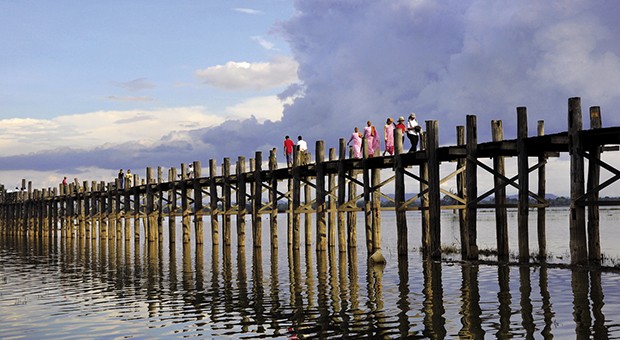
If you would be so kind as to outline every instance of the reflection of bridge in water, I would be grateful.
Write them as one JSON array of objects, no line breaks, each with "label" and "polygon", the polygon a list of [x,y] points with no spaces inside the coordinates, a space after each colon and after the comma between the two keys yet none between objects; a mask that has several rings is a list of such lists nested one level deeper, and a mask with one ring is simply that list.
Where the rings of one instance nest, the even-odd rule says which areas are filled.
[{"label": "reflection of bridge in water", "polygon": [[[521,263],[530,259],[528,217],[530,208],[537,208],[538,218],[537,229],[539,257],[546,256],[545,213],[546,201],[545,164],[548,157],[556,157],[562,152],[570,152],[571,203],[570,224],[570,251],[572,264],[601,263],[598,211],[599,205],[620,205],[617,201],[599,201],[599,192],[620,178],[620,171],[600,159],[603,151],[618,150],[607,145],[620,144],[620,127],[602,128],[599,107],[590,108],[590,130],[583,130],[580,98],[570,98],[568,108],[568,131],[544,136],[544,122],[538,121],[538,137],[527,137],[527,108],[517,107],[517,139],[504,141],[501,121],[492,121],[493,142],[478,143],[476,116],[467,116],[467,125],[457,127],[457,146],[439,147],[438,121],[428,121],[422,139],[422,150],[414,153],[402,153],[402,136],[400,130],[395,130],[396,156],[369,156],[365,146],[363,159],[346,158],[346,141],[340,140],[338,154],[331,148],[326,162],[323,141],[317,141],[315,164],[302,165],[296,151],[293,168],[278,168],[275,149],[269,153],[268,169],[263,170],[262,152],[257,152],[249,162],[250,169],[246,172],[246,158],[239,157],[233,174],[230,159],[225,157],[218,176],[216,160],[209,160],[209,175],[203,177],[200,161],[193,162],[193,175],[190,179],[188,167],[184,163],[178,176],[175,168],[168,169],[168,180],[164,181],[162,168],[146,168],[146,179],[141,182],[134,174],[134,186],[119,189],[119,183],[76,182],[59,188],[35,189],[23,179],[23,192],[8,193],[3,189],[0,206],[0,227],[3,234],[69,239],[139,239],[142,231],[149,242],[163,239],[165,233],[171,245],[176,242],[176,217],[181,218],[183,244],[195,239],[196,244],[204,244],[203,218],[210,217],[211,243],[213,247],[230,245],[233,238],[231,216],[236,216],[236,244],[245,247],[246,215],[251,214],[253,248],[262,247],[262,215],[269,214],[270,244],[272,248],[278,246],[278,212],[281,208],[287,212],[287,244],[296,249],[300,248],[303,216],[305,246],[314,245],[319,252],[335,247],[341,252],[357,248],[356,211],[363,211],[365,218],[365,242],[369,257],[376,263],[381,262],[381,211],[392,210],[397,216],[398,250],[400,256],[408,255],[406,211],[420,210],[422,217],[422,246],[425,255],[436,259],[441,256],[440,209],[457,209],[460,215],[462,259],[478,260],[476,216],[477,208],[495,208],[498,259],[504,261],[509,257],[506,208],[518,207],[518,256]],[[477,178],[479,168],[488,172],[494,177],[494,187],[480,195]],[[518,189],[518,205],[506,204],[506,189],[509,185]],[[505,157],[516,157],[518,165],[515,176],[506,175]],[[456,170],[444,178],[440,177],[440,167],[447,162],[456,162]],[[538,188],[536,193],[529,190],[529,173],[538,172]],[[407,195],[406,183],[419,183],[419,194]],[[455,180],[456,194],[442,189],[440,185]],[[600,184],[600,167],[614,175]],[[452,199],[453,203],[442,206],[442,194]],[[493,167],[480,162],[481,158],[493,158]],[[391,170],[389,178],[382,181],[380,175]],[[493,204],[482,203],[493,195]],[[586,191],[585,159],[588,163]],[[530,166],[530,158],[536,158],[536,165]],[[168,228],[164,227],[163,218],[168,217]],[[287,181],[286,191],[282,190],[282,181]],[[391,203],[389,207],[381,205],[382,200]],[[317,218],[313,229],[312,220],[314,214]],[[394,191],[394,198],[384,193]]]},{"label": "reflection of bridge in water", "polygon": [[[73,304],[60,303],[66,314],[74,307],[81,314],[90,314],[97,305],[88,300],[105,293],[105,298],[123,301],[112,323],[145,318],[165,335],[165,328],[174,328],[179,336],[193,332],[218,336],[281,337],[291,333],[312,338],[344,337],[397,338],[439,338],[452,337],[483,338],[487,335],[498,338],[560,337],[576,333],[581,337],[607,338],[613,335],[613,315],[605,318],[601,272],[581,269],[555,269],[544,264],[540,266],[487,266],[469,262],[454,265],[430,260],[418,261],[409,257],[398,256],[397,275],[384,276],[383,270],[359,258],[354,247],[348,252],[339,252],[334,247],[316,253],[310,248],[283,247],[264,258],[261,249],[251,247],[251,253],[246,255],[246,247],[192,247],[192,243],[182,243],[179,248],[166,246],[164,242],[135,242],[118,238],[102,240],[79,238],[69,242],[51,242],[49,238],[29,239],[0,235],[2,246],[41,266],[45,263],[57,264],[61,291],[77,291],[84,300],[81,305],[78,297],[71,297]],[[44,301],[52,313],[55,304],[48,292]],[[71,279],[77,275],[84,278],[79,284]],[[288,263],[278,263],[282,257],[288,257]],[[613,283],[606,286],[614,296]],[[39,281],[34,268],[30,276]],[[63,285],[78,285],[63,290]],[[126,307],[144,304],[144,308]],[[64,327],[57,320],[54,327]],[[11,291],[4,291],[7,299]]]}]

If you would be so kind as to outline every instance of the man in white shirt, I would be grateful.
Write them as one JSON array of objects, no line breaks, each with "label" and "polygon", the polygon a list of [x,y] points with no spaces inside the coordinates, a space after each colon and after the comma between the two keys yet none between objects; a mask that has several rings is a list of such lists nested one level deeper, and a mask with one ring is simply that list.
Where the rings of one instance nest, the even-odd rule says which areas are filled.
[{"label": "man in white shirt", "polygon": [[411,143],[411,147],[409,151],[410,152],[414,152],[417,150],[417,146],[419,139],[419,132],[421,132],[421,127],[417,122],[415,113],[411,113],[408,120],[406,127],[407,132],[407,136]]},{"label": "man in white shirt", "polygon": [[298,136],[298,139],[297,146],[299,146],[300,155],[300,159],[301,165],[306,165],[308,162],[307,144],[302,138],[302,136]]}]

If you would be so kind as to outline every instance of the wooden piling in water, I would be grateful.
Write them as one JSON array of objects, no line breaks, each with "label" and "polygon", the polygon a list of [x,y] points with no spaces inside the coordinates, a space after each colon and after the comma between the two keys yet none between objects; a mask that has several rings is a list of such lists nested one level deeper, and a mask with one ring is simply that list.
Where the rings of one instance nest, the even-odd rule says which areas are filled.
[{"label": "wooden piling in water", "polygon": [[[602,258],[600,245],[599,206],[596,204],[589,204],[588,207],[587,233],[588,237],[588,249],[589,261],[599,264]],[[600,183],[600,172],[601,146],[595,145],[588,149],[590,157],[588,164],[588,173],[587,190],[590,195],[589,197],[591,201],[596,202],[599,200],[598,188]],[[590,129],[598,129],[602,128],[602,121],[600,111],[600,107],[594,106],[590,108]]]},{"label": "wooden piling in water", "polygon": [[408,254],[407,224],[406,217],[405,194],[405,183],[404,179],[405,169],[402,158],[403,146],[403,132],[399,129],[394,129],[394,153],[395,192],[394,194],[397,231],[397,250],[399,256],[407,256]]},{"label": "wooden piling in water", "polygon": [[246,171],[246,162],[245,157],[240,156],[238,159],[236,168],[237,180],[237,189],[236,193],[237,207],[237,243],[239,248],[245,247],[245,232],[246,226],[247,204],[246,196],[247,196],[245,177],[243,175]]},{"label": "wooden piling in water", "polygon": [[325,181],[326,183],[324,157],[325,159],[324,148],[324,141],[317,141],[315,148],[316,188],[316,251],[323,251],[327,250],[327,236],[326,213],[327,208],[326,203],[326,198]]},{"label": "wooden piling in water", "polygon": [[[546,245],[546,208],[545,206],[537,208],[537,227],[538,249],[539,247],[538,258],[543,259],[547,257]],[[546,169],[544,165],[538,169],[538,191],[537,193],[539,197],[546,197]],[[537,125],[537,136],[544,136],[544,121],[540,120]],[[538,157],[539,164],[545,164],[547,160],[547,157],[543,155]]]},{"label": "wooden piling in water", "polygon": [[568,145],[570,157],[570,190],[571,194],[570,207],[570,242],[571,264],[586,264],[588,256],[587,253],[585,213],[585,207],[577,202],[584,194],[584,160],[582,155],[583,149],[581,138],[579,133],[582,129],[581,99],[577,97],[568,99]]},{"label": "wooden piling in water", "polygon": [[[506,187],[507,183],[504,179],[505,173],[505,157],[500,155],[493,157],[494,183],[495,190],[494,194],[496,226],[496,240],[498,255],[498,259],[504,261],[508,259],[509,254],[508,231],[508,225],[506,201]],[[500,120],[493,120],[491,123],[492,137],[492,141],[496,142],[500,142],[504,140],[503,122]]]},{"label": "wooden piling in water", "polygon": [[466,126],[466,152],[467,156],[466,161],[466,199],[467,203],[466,214],[467,222],[466,224],[467,230],[463,233],[466,237],[466,252],[466,259],[473,260],[478,260],[477,233],[477,148],[478,144],[477,139],[477,120],[475,115],[468,115]]},{"label": "wooden piling in water", "polygon": [[426,152],[428,171],[428,193],[429,215],[429,234],[430,232],[429,255],[436,259],[441,257],[441,208],[440,185],[440,162],[438,156],[439,139],[438,122],[434,120],[426,122]]},{"label": "wooden piling in water", "polygon": [[527,148],[525,142],[528,136],[527,123],[527,111],[525,107],[517,107],[517,126],[518,178],[519,185],[518,196],[518,236],[519,262],[529,262],[529,225],[528,221],[529,215],[529,169]]}]

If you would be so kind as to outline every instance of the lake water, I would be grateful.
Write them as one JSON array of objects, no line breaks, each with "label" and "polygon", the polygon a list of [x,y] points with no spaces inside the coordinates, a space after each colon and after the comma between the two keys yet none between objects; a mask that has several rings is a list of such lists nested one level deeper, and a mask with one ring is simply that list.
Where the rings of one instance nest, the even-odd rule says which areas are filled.
[{"label": "lake water", "polygon": [[[408,212],[410,256],[399,259],[396,253],[396,231],[393,213],[382,213],[382,249],[388,263],[382,268],[369,266],[363,240],[363,217],[358,215],[359,250],[343,254],[334,249],[318,254],[313,247],[292,251],[286,244],[286,216],[279,215],[279,248],[273,255],[267,242],[258,252],[251,247],[251,226],[248,221],[246,247],[211,248],[208,219],[205,218],[205,246],[177,243],[171,249],[165,239],[162,243],[85,240],[70,243],[0,237],[0,339],[72,339],[241,338],[245,339],[264,338],[288,339],[303,338],[587,338],[620,338],[620,270],[614,269],[568,268],[560,264],[568,263],[568,216],[566,207],[547,210],[548,264],[526,266],[460,263],[453,261],[423,261],[418,250],[420,245],[420,218],[418,213]],[[601,244],[606,266],[615,266],[620,254],[620,232],[616,226],[620,210],[601,209]],[[478,213],[478,241],[480,249],[495,248],[494,214],[491,210]],[[458,221],[449,211],[442,215],[442,245],[459,245]],[[510,248],[516,250],[516,212],[509,212]],[[531,212],[530,250],[536,252],[536,213]],[[263,242],[269,240],[268,221],[263,219]]]}]

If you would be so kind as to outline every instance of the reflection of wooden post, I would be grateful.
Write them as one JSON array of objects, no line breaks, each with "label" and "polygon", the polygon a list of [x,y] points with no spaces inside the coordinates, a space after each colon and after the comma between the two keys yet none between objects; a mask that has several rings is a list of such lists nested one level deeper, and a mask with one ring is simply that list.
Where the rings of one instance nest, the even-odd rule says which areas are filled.
[{"label": "reflection of wooden post", "polygon": [[518,173],[519,189],[518,194],[519,198],[518,207],[518,236],[519,258],[519,262],[529,262],[529,237],[528,228],[529,206],[529,170],[527,149],[525,145],[525,140],[528,136],[527,123],[527,111],[525,107],[517,107],[517,141],[518,163]]},{"label": "reflection of wooden post", "polygon": [[426,121],[427,137],[427,159],[428,171],[429,191],[428,195],[429,203],[429,209],[430,253],[431,257],[436,258],[440,258],[441,254],[441,223],[440,225],[441,215],[440,180],[440,161],[437,154],[439,146],[438,138],[439,140],[438,123],[436,120]]},{"label": "reflection of wooden post", "polygon": [[346,176],[345,172],[344,161],[346,157],[346,147],[345,140],[341,138],[339,141],[339,151],[338,174],[338,191],[337,195],[338,235],[338,247],[340,252],[346,252],[346,242],[345,219],[344,205],[346,192]]},{"label": "reflection of wooden post", "polygon": [[195,238],[195,242],[197,246],[204,244],[203,217],[202,218],[203,211],[203,206],[202,187],[200,183],[201,173],[201,165],[200,161],[193,161],[193,177],[194,205],[194,216]]},{"label": "reflection of wooden post", "polygon": [[[588,200],[592,203],[588,207],[588,220],[587,224],[588,242],[588,247],[589,259],[595,262],[600,262],[601,258],[599,220],[599,207],[598,203],[599,195],[597,188],[600,182],[600,165],[595,162],[600,160],[601,152],[601,148],[598,144],[589,149],[589,153],[592,159],[588,162],[589,166],[588,173],[588,192],[590,196]],[[590,108],[590,129],[598,129],[602,127],[602,123],[600,111],[600,107],[596,106]]]},{"label": "reflection of wooden post", "polygon": [[[506,197],[505,180],[495,174],[494,179],[495,194],[494,192],[496,224],[496,236],[498,255],[498,259],[507,260],[509,253],[507,218]],[[501,120],[494,120],[491,122],[492,134],[492,139],[495,143],[504,140],[503,124]],[[493,167],[495,172],[500,175],[505,175],[505,160],[504,156],[493,156]]]},{"label": "reflection of wooden post", "polygon": [[579,97],[569,98],[568,107],[568,126],[570,165],[571,195],[570,210],[570,240],[571,264],[587,264],[587,253],[585,211],[585,206],[577,201],[584,195],[584,161],[583,156],[579,153],[583,152],[583,146],[580,135],[582,128],[582,124],[581,101]]},{"label": "reflection of wooden post", "polygon": [[[546,207],[539,207],[537,210],[537,228],[538,244],[539,252],[538,257],[542,259],[546,258]],[[546,172],[545,165],[542,165],[538,170],[538,196],[544,198],[546,194]],[[537,136],[544,136],[544,121],[540,120],[537,126]],[[538,161],[539,165],[540,164],[546,163],[546,156],[539,156]]]},{"label": "reflection of wooden post", "polygon": [[395,152],[394,161],[395,183],[395,208],[397,227],[397,247],[399,256],[407,256],[408,252],[407,228],[406,213],[406,207],[404,206],[405,198],[405,184],[404,177],[405,171],[402,159],[403,145],[403,134],[402,130],[397,128],[398,129],[394,129],[394,144]]},{"label": "reflection of wooden post", "polygon": [[236,198],[238,207],[237,222],[237,241],[238,247],[245,247],[245,221],[247,212],[246,189],[246,183],[244,174],[246,170],[246,162],[245,157],[239,156],[238,159],[236,168],[237,180],[237,194]]},{"label": "reflection of wooden post", "polygon": [[218,213],[219,215],[218,206],[218,197],[216,181],[216,169],[217,167],[216,160],[210,158],[209,165],[209,177],[210,191],[209,197],[210,201],[211,227],[211,235],[213,248],[219,245],[219,230]]},{"label": "reflection of wooden post", "polygon": [[[328,243],[329,247],[336,247],[336,231],[337,226],[336,222],[337,208],[337,202],[334,198],[336,188],[335,179],[335,174],[329,172],[328,177],[328,188],[329,195],[327,200],[328,202]],[[335,148],[329,148],[329,160],[332,161],[336,160],[336,152]]]},{"label": "reflection of wooden post", "polygon": [[316,226],[317,229],[316,234],[316,251],[323,251],[327,249],[326,211],[325,173],[324,154],[324,141],[316,141],[316,153],[315,157],[316,165],[316,213],[317,217]]},{"label": "reflection of wooden post", "polygon": [[477,123],[476,116],[468,114],[466,128],[466,142],[467,157],[466,164],[466,177],[467,213],[467,244],[462,246],[466,247],[466,258],[472,260],[478,259],[477,238],[477,205],[476,203],[477,195]]}]

